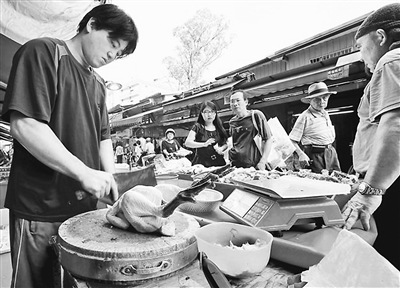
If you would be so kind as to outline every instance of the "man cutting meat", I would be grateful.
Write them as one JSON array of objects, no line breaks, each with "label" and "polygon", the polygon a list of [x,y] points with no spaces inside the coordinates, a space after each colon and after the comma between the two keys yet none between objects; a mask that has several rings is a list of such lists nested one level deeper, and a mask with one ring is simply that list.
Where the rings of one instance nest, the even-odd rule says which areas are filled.
[{"label": "man cutting meat", "polygon": [[[86,14],[79,24],[77,35],[67,41],[50,38],[35,39],[27,42],[15,54],[5,97],[2,118],[10,122],[11,134],[14,139],[15,151],[8,184],[5,206],[10,209],[10,236],[13,273],[11,287],[55,287],[53,268],[57,266],[57,257],[49,245],[49,239],[57,233],[58,228],[63,221],[73,216],[96,208],[97,199],[110,194],[116,199],[118,194],[117,187],[112,174],[115,170],[108,115],[105,102],[106,94],[104,80],[93,70],[132,53],[136,48],[138,33],[135,25],[130,16],[113,4],[104,4],[96,7]],[[83,190],[94,196],[78,201],[75,194],[76,190]]]}]

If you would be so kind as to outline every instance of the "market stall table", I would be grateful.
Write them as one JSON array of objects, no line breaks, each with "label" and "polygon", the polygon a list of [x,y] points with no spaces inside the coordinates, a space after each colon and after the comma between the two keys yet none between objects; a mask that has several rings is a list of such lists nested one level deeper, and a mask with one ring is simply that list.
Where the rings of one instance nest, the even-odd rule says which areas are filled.
[{"label": "market stall table", "polygon": [[[147,288],[161,287],[176,288],[196,288],[206,288],[210,287],[203,273],[199,267],[199,261],[196,261],[172,275],[148,281],[148,282],[133,286],[110,285],[110,283],[89,282],[78,278],[72,278],[76,288],[111,288],[124,287]],[[284,263],[272,260],[271,259],[266,268],[260,274],[253,277],[238,279],[228,278],[229,281],[233,288],[237,287],[238,288],[255,287],[259,288],[264,287],[269,287],[280,288],[287,287],[287,278],[302,271],[297,267],[288,265]]]},{"label": "market stall table", "polygon": [[[70,275],[75,287],[80,288],[87,287],[100,288],[111,287],[174,287],[210,287],[200,267],[197,258],[197,247],[191,231],[199,226],[194,218],[179,212],[172,216],[177,224],[177,237],[164,237],[146,234],[138,234],[133,237],[131,232],[112,227],[104,218],[107,208],[75,216],[63,223],[59,230],[58,248],[60,255],[60,261],[66,272]],[[286,287],[287,278],[295,273],[299,272],[299,268],[271,260],[265,269],[260,274],[253,277],[242,279],[229,279],[233,287]],[[141,267],[143,263],[153,263],[164,262],[170,262],[165,271],[157,270],[158,264],[151,268]],[[129,275],[122,273],[124,267],[132,266],[136,272]]]}]

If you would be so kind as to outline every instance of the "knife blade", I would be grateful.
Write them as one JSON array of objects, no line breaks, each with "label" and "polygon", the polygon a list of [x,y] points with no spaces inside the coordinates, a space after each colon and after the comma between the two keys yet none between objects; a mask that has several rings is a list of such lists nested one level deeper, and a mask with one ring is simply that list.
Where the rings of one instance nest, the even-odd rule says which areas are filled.
[{"label": "knife blade", "polygon": [[[142,185],[153,186],[157,185],[157,182],[155,176],[154,168],[154,164],[128,172],[121,172],[113,174],[114,179],[117,184],[119,197],[121,197],[124,193],[137,185]],[[74,192],[78,201],[90,196],[90,193],[82,190],[79,190]],[[106,204],[112,205],[117,199],[112,199],[112,195],[110,194],[98,200]]]},{"label": "knife blade", "polygon": [[198,255],[199,260],[200,264],[200,268],[203,272],[211,288],[227,288],[231,287],[231,285],[224,274],[223,273],[214,262],[209,259],[205,253],[205,252],[200,251]]}]

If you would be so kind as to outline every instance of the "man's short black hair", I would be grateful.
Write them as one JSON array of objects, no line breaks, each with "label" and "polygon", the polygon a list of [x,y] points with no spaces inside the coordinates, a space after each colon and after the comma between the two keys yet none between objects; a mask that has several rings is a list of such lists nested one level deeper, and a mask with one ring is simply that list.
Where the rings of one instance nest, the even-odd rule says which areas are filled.
[{"label": "man's short black hair", "polygon": [[245,100],[249,100],[247,99],[251,98],[248,92],[245,91],[241,89],[232,90],[234,89],[232,89],[231,93],[230,97],[231,96],[236,93],[240,93],[238,92],[242,93],[244,101]]},{"label": "man's short black hair", "polygon": [[134,52],[136,48],[138,39],[138,32],[135,24],[132,18],[128,15],[121,9],[117,6],[113,4],[102,4],[97,6],[87,13],[81,21],[78,26],[78,33],[84,30],[89,20],[92,18],[94,19],[94,24],[93,28],[97,30],[105,30],[109,31],[110,38],[115,40],[120,39],[128,42],[128,44],[124,50],[121,56],[126,56]]}]

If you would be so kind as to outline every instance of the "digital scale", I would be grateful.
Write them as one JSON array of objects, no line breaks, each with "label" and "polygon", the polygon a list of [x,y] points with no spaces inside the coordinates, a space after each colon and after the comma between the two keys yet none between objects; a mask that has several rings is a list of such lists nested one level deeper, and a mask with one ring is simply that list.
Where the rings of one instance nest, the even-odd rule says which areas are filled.
[{"label": "digital scale", "polygon": [[[283,231],[291,229],[293,225],[316,222],[317,227],[338,225],[344,223],[340,210],[336,202],[328,196],[321,194],[332,193],[328,195],[341,194],[347,194],[350,190],[350,186],[346,184],[332,183],[317,183],[325,181],[319,181],[308,179],[301,180],[292,178],[282,179],[272,179],[268,181],[259,182],[255,181],[248,182],[234,181],[239,186],[232,191],[219,208],[239,222],[247,225],[257,227],[269,231]],[[301,195],[301,197],[293,197],[293,195]],[[343,186],[333,185],[331,184],[347,185]],[[309,193],[304,193],[305,189]],[[331,192],[332,189],[337,192]]]}]

